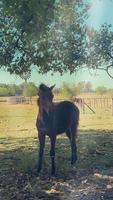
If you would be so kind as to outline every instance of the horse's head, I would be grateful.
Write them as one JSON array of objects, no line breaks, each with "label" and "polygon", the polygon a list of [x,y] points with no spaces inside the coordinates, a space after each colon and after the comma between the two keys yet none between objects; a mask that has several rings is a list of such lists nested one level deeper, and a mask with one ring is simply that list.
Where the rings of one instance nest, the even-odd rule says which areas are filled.
[{"label": "horse's head", "polygon": [[39,87],[38,96],[39,96],[38,103],[40,109],[46,111],[47,113],[50,109],[51,108],[54,95],[53,96],[52,89],[53,89],[55,85],[54,85],[50,87],[46,86],[45,84],[41,84]]}]

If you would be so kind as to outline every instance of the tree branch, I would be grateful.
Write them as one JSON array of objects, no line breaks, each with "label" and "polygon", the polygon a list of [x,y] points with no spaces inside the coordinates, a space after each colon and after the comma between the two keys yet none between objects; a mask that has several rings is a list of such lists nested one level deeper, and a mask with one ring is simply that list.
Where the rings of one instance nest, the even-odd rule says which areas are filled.
[{"label": "tree branch", "polygon": [[113,64],[109,66],[108,66],[106,70],[106,71],[109,76],[109,77],[113,79],[113,76],[109,73],[109,69],[112,65],[113,68]]},{"label": "tree branch", "polygon": [[110,57],[111,58],[113,59],[113,55],[112,57],[111,53],[107,52],[109,53],[107,53]]},{"label": "tree branch", "polygon": [[113,79],[113,77],[109,72],[109,68],[112,67],[113,67],[113,64],[110,65],[105,68],[97,67],[97,69],[106,71],[106,72],[109,76],[109,77]]},{"label": "tree branch", "polygon": [[15,47],[19,48],[19,44],[18,46],[19,41],[22,37],[23,33],[25,32],[25,28],[30,22],[33,18],[33,14],[32,14],[29,19],[28,19],[24,25],[24,28],[22,28],[20,34],[17,39],[15,43],[14,48],[17,48]]}]

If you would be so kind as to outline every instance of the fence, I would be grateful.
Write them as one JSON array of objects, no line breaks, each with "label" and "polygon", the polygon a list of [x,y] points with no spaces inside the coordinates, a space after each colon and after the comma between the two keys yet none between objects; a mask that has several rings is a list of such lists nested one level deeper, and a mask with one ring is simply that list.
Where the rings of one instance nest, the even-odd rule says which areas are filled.
[{"label": "fence", "polygon": [[[84,113],[86,112],[86,108],[92,112],[92,113],[96,113],[96,109],[104,109],[102,108],[106,109],[106,108],[110,110],[110,111],[113,116],[113,98],[95,98],[97,97],[93,98],[79,98],[73,97],[72,100],[80,109],[81,112]],[[37,98],[37,97],[30,98],[28,97],[17,96],[15,97],[11,97],[5,98],[7,97],[1,98],[0,97],[0,102],[7,102],[9,104],[36,104]],[[54,100],[54,101],[58,102],[60,101],[67,100],[62,97],[58,98],[57,96]]]},{"label": "fence", "polygon": [[96,108],[98,107],[99,108],[109,107],[110,109],[112,100],[111,98],[83,98],[84,102],[85,102],[90,106]]},{"label": "fence", "polygon": [[19,96],[11,96],[13,97],[8,97],[6,100],[7,103],[10,104],[32,104],[36,103],[36,99],[38,98],[32,97],[34,98],[29,97]]},{"label": "fence", "polygon": [[113,98],[76,98],[72,99],[75,104],[77,104],[82,112],[85,113],[86,107],[93,113],[97,112],[94,110],[99,109],[103,109],[107,108],[111,110],[112,116],[113,114]]}]

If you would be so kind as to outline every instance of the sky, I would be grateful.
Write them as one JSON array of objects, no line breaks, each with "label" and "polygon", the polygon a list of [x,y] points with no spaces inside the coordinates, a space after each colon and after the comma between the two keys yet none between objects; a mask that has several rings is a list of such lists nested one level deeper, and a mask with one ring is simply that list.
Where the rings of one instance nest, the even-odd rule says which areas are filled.
[{"label": "sky", "polygon": [[[98,71],[95,73],[90,72],[90,74],[88,70],[85,70],[79,71],[75,74],[71,75],[68,73],[67,73],[62,76],[61,77],[59,73],[55,73],[52,77],[49,72],[45,75],[41,75],[36,72],[38,71],[33,70],[30,78],[29,81],[33,82],[37,85],[43,82],[44,83],[50,85],[55,83],[58,88],[62,83],[63,81],[68,82],[71,84],[75,84],[82,81],[90,81],[92,84],[94,89],[95,88],[98,86],[103,86],[103,85],[108,88],[113,88],[113,79],[109,78],[109,76],[103,71]],[[107,22],[108,24],[112,24],[113,27],[113,0],[91,0],[92,4],[89,14],[88,25],[93,27],[97,29],[104,23]],[[7,72],[2,71],[4,70],[0,70],[0,83],[4,83],[8,84],[11,83],[15,84],[19,84],[23,82],[23,80],[18,77],[14,75],[11,75]]]}]

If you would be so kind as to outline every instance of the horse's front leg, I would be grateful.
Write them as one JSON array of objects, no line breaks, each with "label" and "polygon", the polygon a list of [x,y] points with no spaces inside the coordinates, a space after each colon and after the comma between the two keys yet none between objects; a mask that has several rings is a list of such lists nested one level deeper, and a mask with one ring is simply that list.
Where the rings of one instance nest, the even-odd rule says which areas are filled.
[{"label": "horse's front leg", "polygon": [[45,144],[45,134],[41,133],[38,134],[39,142],[39,152],[38,165],[38,173],[41,171],[42,167],[43,156]]},{"label": "horse's front leg", "polygon": [[56,167],[55,166],[55,146],[56,140],[56,136],[52,136],[51,138],[50,136],[51,146],[50,152],[51,162],[51,175],[54,176],[55,176]]}]

